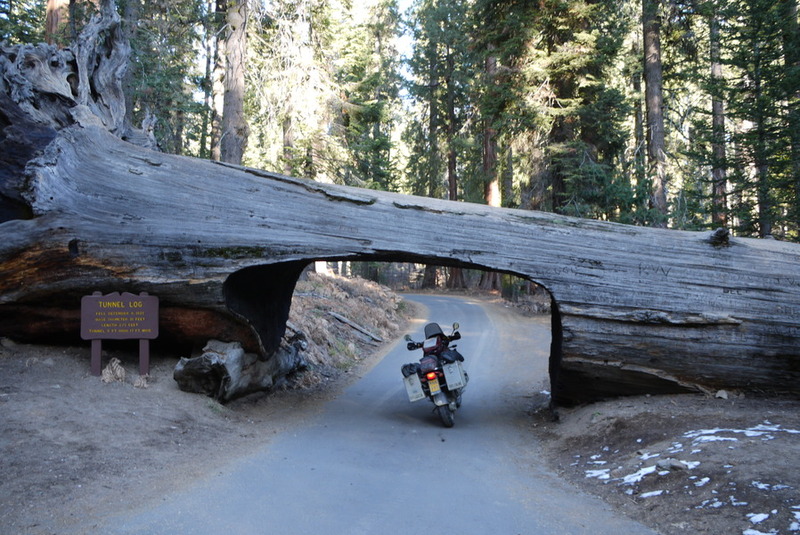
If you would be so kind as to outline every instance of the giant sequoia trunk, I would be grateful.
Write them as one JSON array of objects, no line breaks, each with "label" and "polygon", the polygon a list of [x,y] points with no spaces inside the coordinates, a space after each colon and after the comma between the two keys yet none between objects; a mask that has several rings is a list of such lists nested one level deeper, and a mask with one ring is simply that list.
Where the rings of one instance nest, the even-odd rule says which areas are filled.
[{"label": "giant sequoia trunk", "polygon": [[[86,64],[51,47],[5,50],[0,65],[21,75],[4,77],[27,87],[4,84],[0,93],[0,153],[5,160],[1,170],[0,335],[24,340],[61,339],[78,342],[80,297],[95,291],[147,292],[160,298],[161,338],[205,343],[209,339],[237,341],[267,362],[291,353],[283,339],[294,284],[306,263],[318,259],[347,260],[367,259],[415,261],[442,265],[479,267],[518,274],[547,287],[553,298],[552,389],[556,402],[568,403],[610,395],[728,388],[798,394],[800,381],[800,246],[770,240],[730,239],[725,232],[701,233],[634,227],[536,212],[513,210],[327,185],[232,165],[163,154],[124,141],[110,132],[128,131],[105,118],[116,116],[82,103],[69,84],[40,84],[73,69],[98,69],[113,54],[97,54]],[[40,65],[39,76],[25,75],[25,66]],[[75,78],[94,80],[95,70]],[[431,240],[432,229],[445,240]],[[91,95],[101,95],[93,81]]]}]

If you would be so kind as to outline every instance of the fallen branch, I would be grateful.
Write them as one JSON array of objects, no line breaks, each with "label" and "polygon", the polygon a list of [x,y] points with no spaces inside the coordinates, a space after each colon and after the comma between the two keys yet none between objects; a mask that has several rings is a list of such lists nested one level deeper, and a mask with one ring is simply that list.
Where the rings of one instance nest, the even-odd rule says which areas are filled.
[{"label": "fallen branch", "polygon": [[363,327],[355,323],[341,315],[337,313],[333,312],[329,312],[330,315],[341,322],[347,325],[364,334],[372,339],[377,342],[382,343],[384,340],[380,337],[370,332]]}]

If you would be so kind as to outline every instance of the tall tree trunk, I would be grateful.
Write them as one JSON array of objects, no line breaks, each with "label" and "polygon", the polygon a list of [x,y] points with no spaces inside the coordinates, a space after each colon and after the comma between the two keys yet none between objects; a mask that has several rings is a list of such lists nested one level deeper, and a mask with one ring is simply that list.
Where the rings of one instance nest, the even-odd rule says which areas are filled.
[{"label": "tall tree trunk", "polygon": [[45,39],[48,44],[55,44],[59,33],[64,25],[68,22],[69,16],[69,8],[70,0],[47,0],[46,10],[45,33]]},{"label": "tall tree trunk", "polygon": [[292,118],[292,107],[290,102],[289,104],[285,116],[282,122],[282,137],[283,157],[284,161],[283,165],[285,174],[290,175],[293,173],[294,149],[295,145],[294,140],[294,132]]},{"label": "tall tree trunk", "polygon": [[[483,155],[483,169],[485,184],[484,196],[487,205],[492,206],[499,207],[501,203],[499,184],[497,173],[497,132],[493,125],[495,117],[484,116]],[[490,51],[485,60],[485,74],[489,87],[493,86],[494,80],[497,74],[497,58],[492,52],[492,47],[490,44]]]},{"label": "tall tree trunk", "polygon": [[712,222],[715,227],[727,227],[727,189],[726,166],[725,131],[725,118],[721,87],[723,78],[720,49],[720,37],[718,13],[714,2],[714,11],[710,17],[710,51],[712,95]]},{"label": "tall tree trunk", "polygon": [[[642,73],[637,69],[634,73],[632,79],[632,84],[634,93],[637,97],[635,102],[634,115],[634,135],[635,139],[634,162],[635,167],[633,174],[636,183],[642,183],[646,178],[646,141],[644,124],[645,122],[642,107],[642,102],[640,96],[642,92]],[[640,57],[642,53],[641,43],[637,36],[632,46],[632,51],[635,57]]]},{"label": "tall tree trunk", "polygon": [[[493,125],[495,117],[487,116],[484,120],[483,151],[483,169],[485,184],[484,195],[487,206],[500,207],[501,201],[497,168],[497,133]],[[489,53],[485,60],[485,73],[490,92],[497,74],[497,58],[492,52],[493,46],[489,44]],[[479,284],[480,288],[486,290],[499,290],[501,286],[500,274],[496,272],[483,272]]]},{"label": "tall tree trunk", "polygon": [[214,0],[209,0],[206,4],[206,18],[204,22],[203,43],[205,54],[204,81],[203,86],[203,96],[204,110],[202,116],[202,122],[200,136],[200,149],[199,154],[201,158],[211,158],[211,151],[209,146],[210,134],[209,129],[213,122],[213,74],[214,56],[216,48],[216,35],[214,19]]},{"label": "tall tree trunk", "polygon": [[[772,235],[773,219],[772,208],[772,199],[769,176],[769,166],[767,154],[767,124],[762,110],[758,109],[755,120],[756,140],[754,167],[755,167],[758,210],[759,237],[764,238]],[[756,100],[761,100],[761,81],[756,79]]]},{"label": "tall tree trunk", "polygon": [[448,276],[446,286],[449,289],[463,289],[467,288],[466,280],[464,274],[464,270],[460,267],[450,267],[448,270]]},{"label": "tall tree trunk", "polygon": [[505,150],[505,157],[506,163],[503,171],[502,180],[502,193],[501,198],[503,207],[511,207],[515,204],[513,192],[513,147],[509,144]]},{"label": "tall tree trunk", "polygon": [[447,126],[446,130],[447,134],[448,160],[447,164],[448,174],[448,196],[449,200],[457,200],[457,167],[456,152],[454,142],[456,127],[455,96],[455,91],[453,77],[455,67],[455,63],[452,51],[448,46],[446,59],[447,69],[447,75],[445,81],[446,86]]},{"label": "tall tree trunk", "polygon": [[438,284],[438,267],[434,265],[426,265],[424,271],[422,283],[421,287],[424,289],[435,289]]},{"label": "tall tree trunk", "polygon": [[436,196],[437,187],[439,179],[439,154],[438,149],[439,113],[438,104],[436,96],[436,89],[438,85],[438,74],[436,66],[437,63],[434,55],[430,60],[429,69],[429,114],[428,137],[428,148],[430,160],[430,164],[428,170],[428,191],[427,196],[432,197]]},{"label": "tall tree trunk", "polygon": [[231,0],[228,4],[226,15],[227,30],[226,49],[226,66],[224,83],[225,87],[222,122],[222,134],[220,146],[220,160],[226,162],[241,165],[247,142],[248,130],[244,109],[246,43],[247,0]]},{"label": "tall tree trunk", "polygon": [[174,128],[172,134],[172,148],[174,154],[183,154],[184,146],[184,138],[186,118],[184,110],[180,109],[176,105],[176,109],[174,121]]},{"label": "tall tree trunk", "polygon": [[486,178],[484,194],[487,205],[497,207],[501,206],[501,197],[498,178],[497,177],[497,153],[496,130],[490,126],[486,126],[484,130],[484,173]]},{"label": "tall tree trunk", "polygon": [[212,160],[221,161],[221,141],[223,129],[222,120],[224,107],[226,59],[226,40],[221,36],[225,27],[226,7],[226,0],[215,0],[215,25],[214,54],[212,88],[212,110],[210,150]]},{"label": "tall tree trunk", "polygon": [[645,100],[647,123],[648,169],[648,176],[653,180],[652,205],[656,212],[658,219],[655,224],[660,227],[666,227],[668,220],[667,191],[666,150],[663,109],[663,82],[660,37],[660,19],[659,10],[660,0],[642,0],[643,18]]},{"label": "tall tree trunk", "polygon": [[[448,199],[454,201],[458,200],[457,155],[455,145],[456,122],[455,99],[455,90],[453,77],[455,69],[455,62],[451,48],[448,47],[446,56],[447,74],[445,79],[447,127],[446,129],[448,153],[447,158],[448,190]],[[452,289],[459,289],[466,288],[465,278],[461,267],[451,267],[447,272],[446,287]]]},{"label": "tall tree trunk", "polygon": [[[483,153],[483,170],[485,183],[484,195],[487,206],[499,207],[501,203],[499,184],[497,173],[497,133],[493,125],[494,117],[486,116],[484,120]],[[484,290],[499,290],[501,286],[499,273],[486,271],[481,274],[479,287]],[[490,44],[489,49],[490,53],[485,60],[485,74],[489,88],[493,85],[497,72],[497,57],[491,52],[494,47]]]}]

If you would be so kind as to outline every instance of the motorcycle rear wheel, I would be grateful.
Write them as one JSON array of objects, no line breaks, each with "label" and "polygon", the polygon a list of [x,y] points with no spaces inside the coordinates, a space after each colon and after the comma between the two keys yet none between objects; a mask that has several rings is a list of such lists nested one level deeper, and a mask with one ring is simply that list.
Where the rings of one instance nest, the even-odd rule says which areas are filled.
[{"label": "motorcycle rear wheel", "polygon": [[438,406],[436,410],[442,422],[445,427],[449,428],[454,426],[454,412],[447,404],[442,406]]}]

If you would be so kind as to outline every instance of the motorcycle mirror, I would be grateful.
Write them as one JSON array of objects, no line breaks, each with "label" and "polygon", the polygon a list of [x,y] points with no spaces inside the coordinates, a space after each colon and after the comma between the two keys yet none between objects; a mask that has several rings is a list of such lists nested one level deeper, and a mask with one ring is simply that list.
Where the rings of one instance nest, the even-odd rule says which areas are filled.
[{"label": "motorcycle mirror", "polygon": [[453,325],[453,331],[458,330],[459,326],[460,325],[456,322],[454,322]]},{"label": "motorcycle mirror", "polygon": [[408,341],[412,341],[411,335],[407,334],[404,336],[404,340]]}]

